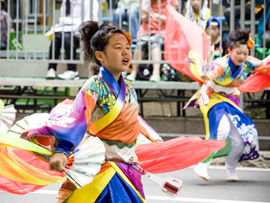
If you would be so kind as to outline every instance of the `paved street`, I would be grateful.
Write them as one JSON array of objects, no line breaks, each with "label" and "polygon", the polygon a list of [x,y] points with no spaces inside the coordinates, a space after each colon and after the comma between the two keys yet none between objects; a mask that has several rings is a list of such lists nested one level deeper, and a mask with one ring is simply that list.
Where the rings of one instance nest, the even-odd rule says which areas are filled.
[{"label": "paved street", "polygon": [[[183,186],[177,197],[173,199],[162,192],[157,184],[143,177],[143,183],[147,201],[149,203],[193,203],[261,203],[270,202],[270,169],[261,169],[239,168],[237,171],[241,182],[230,183],[226,181],[226,171],[224,167],[212,167],[209,169],[210,181],[208,182],[196,176],[193,172],[193,168],[189,168],[179,171],[170,173],[160,174],[158,175],[164,177],[171,176],[180,179],[184,181]],[[15,195],[4,192],[0,192],[0,203],[53,203],[56,195],[59,184],[54,184],[34,193],[28,194],[23,196]]]}]

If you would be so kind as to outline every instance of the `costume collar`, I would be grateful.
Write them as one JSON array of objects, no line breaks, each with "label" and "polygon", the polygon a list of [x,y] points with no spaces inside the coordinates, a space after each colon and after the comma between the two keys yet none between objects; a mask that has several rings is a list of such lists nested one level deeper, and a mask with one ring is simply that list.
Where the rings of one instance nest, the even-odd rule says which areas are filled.
[{"label": "costume collar", "polygon": [[231,59],[231,57],[229,54],[228,59],[228,65],[230,68],[232,73],[232,77],[235,78],[242,72],[243,66],[244,63],[242,63],[237,69],[236,67]]},{"label": "costume collar", "polygon": [[[116,95],[114,96],[118,96],[118,95],[120,91],[120,87],[118,83],[113,76],[105,67],[101,66],[100,65],[98,76],[103,79],[113,92]],[[123,84],[124,86],[125,82],[124,84],[124,80],[121,73],[120,79],[121,85],[121,89]]]}]

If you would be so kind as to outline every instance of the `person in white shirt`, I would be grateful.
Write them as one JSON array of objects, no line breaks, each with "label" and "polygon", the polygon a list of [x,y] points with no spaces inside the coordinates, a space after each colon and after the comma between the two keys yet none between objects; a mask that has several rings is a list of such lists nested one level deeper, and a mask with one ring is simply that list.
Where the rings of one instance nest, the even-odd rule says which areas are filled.
[{"label": "person in white shirt", "polygon": [[[79,27],[82,22],[82,5],[84,9],[84,15],[83,22],[90,20],[98,21],[98,17],[99,5],[97,0],[63,0],[60,11],[61,11],[60,24],[54,25],[51,29],[46,35],[52,41],[49,50],[49,59],[53,59],[57,60],[59,58],[62,45],[62,35],[64,35],[64,43],[65,55],[67,60],[71,59],[71,51],[73,54],[73,59],[77,59],[76,53],[76,49],[79,48]],[[72,79],[79,79],[79,75],[78,73],[76,64],[72,64],[68,63],[67,66],[67,70],[63,73],[58,75],[58,78],[67,80]],[[46,79],[56,79],[56,71],[57,63],[49,63]],[[90,16],[90,12],[92,9],[92,16]],[[53,41],[54,43],[54,53],[53,50]],[[54,38],[53,35],[53,31],[54,33]]]}]

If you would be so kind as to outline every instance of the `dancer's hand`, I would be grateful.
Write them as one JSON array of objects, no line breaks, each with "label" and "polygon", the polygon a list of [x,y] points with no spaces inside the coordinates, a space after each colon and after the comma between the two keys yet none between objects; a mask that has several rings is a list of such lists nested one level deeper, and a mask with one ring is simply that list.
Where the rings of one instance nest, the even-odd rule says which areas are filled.
[{"label": "dancer's hand", "polygon": [[206,80],[210,80],[206,73],[207,72],[202,72],[200,75],[201,79],[205,81]]},{"label": "dancer's hand", "polygon": [[67,156],[63,153],[56,153],[54,154],[53,154],[49,162],[50,164],[50,170],[54,170],[59,172],[63,172],[65,168],[65,167],[67,164]]},{"label": "dancer's hand", "polygon": [[163,142],[163,139],[160,137],[159,137],[154,141],[157,142]]}]

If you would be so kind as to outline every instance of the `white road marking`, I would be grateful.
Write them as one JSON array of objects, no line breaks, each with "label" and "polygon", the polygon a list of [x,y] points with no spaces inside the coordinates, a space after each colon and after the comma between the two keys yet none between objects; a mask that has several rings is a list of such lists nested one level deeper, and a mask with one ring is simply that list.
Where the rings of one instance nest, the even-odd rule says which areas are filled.
[{"label": "white road marking", "polygon": [[184,202],[188,202],[205,203],[266,203],[268,202],[264,202],[246,201],[228,200],[215,199],[211,199],[193,198],[177,197],[173,198],[164,196],[147,196],[146,194],[146,200],[162,200],[167,201]]},{"label": "white road marking", "polygon": [[[265,171],[270,171],[270,168],[260,168],[244,167],[237,167],[236,170],[242,171],[240,170],[247,171],[260,171],[264,172]],[[226,170],[226,167],[224,166],[210,166],[209,169],[219,169]],[[190,166],[192,167],[187,167],[189,168],[193,168],[196,166]]]},{"label": "white road marking", "polygon": [[[146,200],[162,200],[168,202],[166,201],[183,202],[208,203],[266,203],[268,202],[264,202],[246,201],[230,200],[212,199],[195,198],[177,197],[173,198],[165,196],[150,196],[146,195]],[[32,193],[39,194],[48,194],[55,195],[59,192],[56,190],[46,190],[42,189],[28,194],[34,194]],[[5,191],[0,191],[3,192]]]}]

